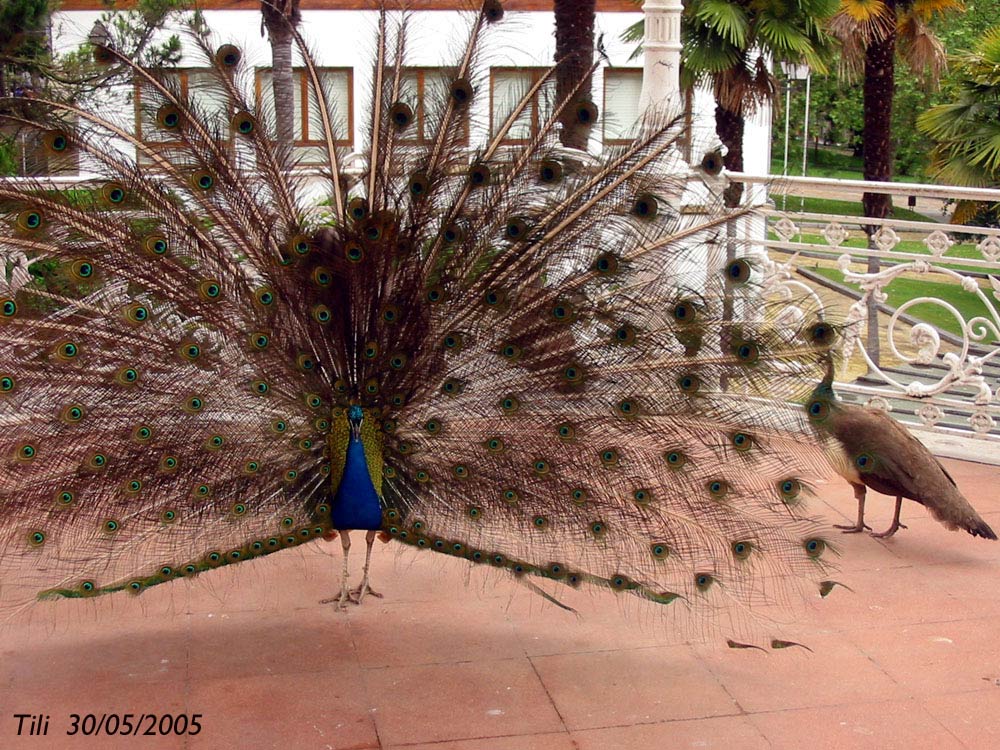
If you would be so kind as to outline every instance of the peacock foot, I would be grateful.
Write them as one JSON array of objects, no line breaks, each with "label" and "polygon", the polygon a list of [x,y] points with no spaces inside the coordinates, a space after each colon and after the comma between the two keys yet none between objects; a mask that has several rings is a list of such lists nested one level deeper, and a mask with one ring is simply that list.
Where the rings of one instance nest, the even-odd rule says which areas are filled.
[{"label": "peacock foot", "polygon": [[348,592],[344,588],[337,596],[320,600],[319,604],[334,604],[336,609],[340,611],[346,611],[348,603],[354,603],[352,599],[353,592]]},{"label": "peacock foot", "polygon": [[840,529],[844,534],[853,533],[859,533],[865,530],[871,531],[871,527],[866,524],[840,525],[835,524],[832,528]]},{"label": "peacock foot", "polygon": [[367,594],[377,598],[383,598],[383,594],[375,591],[366,583],[363,583],[351,591],[348,595],[348,601],[359,606]]},{"label": "peacock foot", "polygon": [[908,527],[904,524],[894,522],[885,532],[870,532],[870,537],[881,539],[891,537],[900,529],[907,529]]}]

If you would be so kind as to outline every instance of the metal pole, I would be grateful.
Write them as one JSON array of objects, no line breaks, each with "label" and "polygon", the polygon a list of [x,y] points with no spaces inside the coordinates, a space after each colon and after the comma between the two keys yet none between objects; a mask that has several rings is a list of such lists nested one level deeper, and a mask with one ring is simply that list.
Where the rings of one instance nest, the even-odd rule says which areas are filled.
[{"label": "metal pole", "polygon": [[[785,82],[786,86],[785,121],[784,128],[784,143],[783,166],[782,176],[787,176],[788,172],[789,143],[790,137],[790,108],[791,86],[791,78],[786,78]],[[787,196],[787,192],[782,194],[782,210],[786,210]]]},{"label": "metal pole", "polygon": [[[802,177],[806,176],[807,165],[809,127],[811,89],[811,70],[806,74],[806,92],[804,122],[803,147],[802,164]],[[804,196],[801,196],[800,203],[801,208],[804,209]]]}]

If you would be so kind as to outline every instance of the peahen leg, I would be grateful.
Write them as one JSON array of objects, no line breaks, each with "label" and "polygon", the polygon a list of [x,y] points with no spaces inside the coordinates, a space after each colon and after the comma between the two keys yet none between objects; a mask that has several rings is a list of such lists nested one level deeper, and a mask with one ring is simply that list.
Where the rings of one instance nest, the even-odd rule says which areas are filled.
[{"label": "peahen leg", "polygon": [[348,585],[349,569],[348,560],[351,543],[348,530],[341,530],[340,535],[342,543],[343,555],[341,586],[340,593],[335,597],[321,600],[320,604],[337,603],[337,609],[344,609],[349,599]]},{"label": "peahen leg", "polygon": [[866,529],[871,530],[871,527],[864,524],[864,510],[866,494],[866,489],[865,485],[857,485],[853,485],[855,497],[858,502],[858,519],[856,525],[834,525],[834,528],[843,530],[843,533],[859,533]]},{"label": "peahen leg", "polygon": [[877,533],[873,532],[870,535],[875,538],[888,538],[895,534],[896,531],[901,528],[907,528],[907,526],[903,524],[899,520],[902,502],[902,496],[897,496],[894,517],[891,525],[886,531]]},{"label": "peahen leg", "polygon": [[382,598],[382,594],[373,590],[369,584],[369,570],[373,544],[376,537],[377,532],[373,530],[369,530],[366,535],[366,542],[367,548],[362,580],[359,586],[350,592],[349,599],[356,604],[360,604],[367,593],[378,598]]}]

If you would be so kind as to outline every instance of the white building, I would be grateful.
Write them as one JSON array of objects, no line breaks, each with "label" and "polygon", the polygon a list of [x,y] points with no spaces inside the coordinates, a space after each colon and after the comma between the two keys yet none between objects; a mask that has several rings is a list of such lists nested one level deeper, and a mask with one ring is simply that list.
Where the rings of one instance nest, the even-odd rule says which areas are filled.
[{"label": "white building", "polygon": [[[301,32],[308,41],[334,95],[334,103],[340,120],[341,144],[351,150],[363,149],[377,14],[365,0],[302,0]],[[504,117],[504,109],[532,79],[553,64],[555,41],[551,0],[506,0],[506,15],[482,52],[488,72],[489,97],[477,96],[469,141],[471,146],[484,140],[492,126]],[[607,58],[594,77],[593,97],[601,112],[601,122],[592,135],[592,151],[626,137],[639,114],[643,70],[641,58],[630,60],[634,48],[621,42],[621,32],[643,17],[633,0],[599,0],[595,34],[601,37]],[[461,0],[412,0],[406,64],[411,68],[407,84],[422,96],[446,78],[441,68],[456,63],[466,31],[468,2]],[[239,46],[249,62],[257,68],[256,84],[260,96],[267,100],[270,48],[261,30],[261,14],[258,0],[202,0],[199,5],[219,44],[226,42]],[[85,42],[96,20],[107,10],[101,0],[64,0],[52,21],[54,51],[67,52]],[[713,101],[709,92],[699,92],[694,98],[691,121],[694,138],[689,158],[697,162],[714,141]],[[760,173],[767,171],[770,154],[770,131],[767,117],[747,125],[745,155],[747,172]],[[304,84],[298,96],[297,130],[299,153],[308,162],[316,144],[316,126],[310,127],[308,88]],[[189,43],[177,71],[184,86],[197,86],[201,62]],[[530,128],[537,127],[537,112],[533,109],[512,137],[526,137]],[[140,112],[140,102],[120,91],[114,106]],[[137,128],[142,134],[143,118],[135,114]]]}]

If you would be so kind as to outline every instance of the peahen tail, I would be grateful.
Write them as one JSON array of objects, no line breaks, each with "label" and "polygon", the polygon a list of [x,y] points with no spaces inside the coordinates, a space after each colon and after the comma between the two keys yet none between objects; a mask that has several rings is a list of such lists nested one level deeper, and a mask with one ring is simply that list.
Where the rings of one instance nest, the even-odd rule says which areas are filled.
[{"label": "peahen tail", "polygon": [[[472,19],[455,68],[419,101],[408,81],[405,21],[386,11],[379,15],[366,167],[351,174],[326,82],[298,35],[329,195],[328,213],[303,206],[294,152],[272,143],[268,112],[253,96],[252,69],[230,44],[213,51],[204,33],[191,36],[211,74],[201,92],[182,90],[169,74],[144,69],[105,47],[100,54],[132,67],[145,122],[157,124],[153,141],[114,119],[48,96],[8,105],[6,121],[39,133],[53,159],[74,151],[107,180],[95,191],[54,192],[39,185],[0,183],[6,273],[0,346],[0,605],[12,606],[38,596],[83,597],[145,588],[306,543],[327,533],[352,434],[359,434],[388,535],[402,543],[552,584],[590,585],[707,617],[740,612],[825,576],[823,535],[804,513],[811,482],[826,465],[802,405],[821,374],[835,329],[814,315],[790,323],[761,295],[759,262],[738,234],[750,209],[726,210],[716,196],[714,175],[702,172],[701,211],[681,210],[688,183],[677,174],[682,121],[662,114],[648,116],[630,142],[590,159],[557,146],[558,122],[567,112],[591,119],[596,109],[582,88],[556,101],[551,73],[541,76],[470,153],[467,143],[488,76],[479,45],[504,18],[499,2],[487,0]],[[514,137],[531,111],[539,124],[526,138]],[[364,417],[349,424],[348,411],[357,405]],[[226,107],[204,106],[206,91]]]}]

